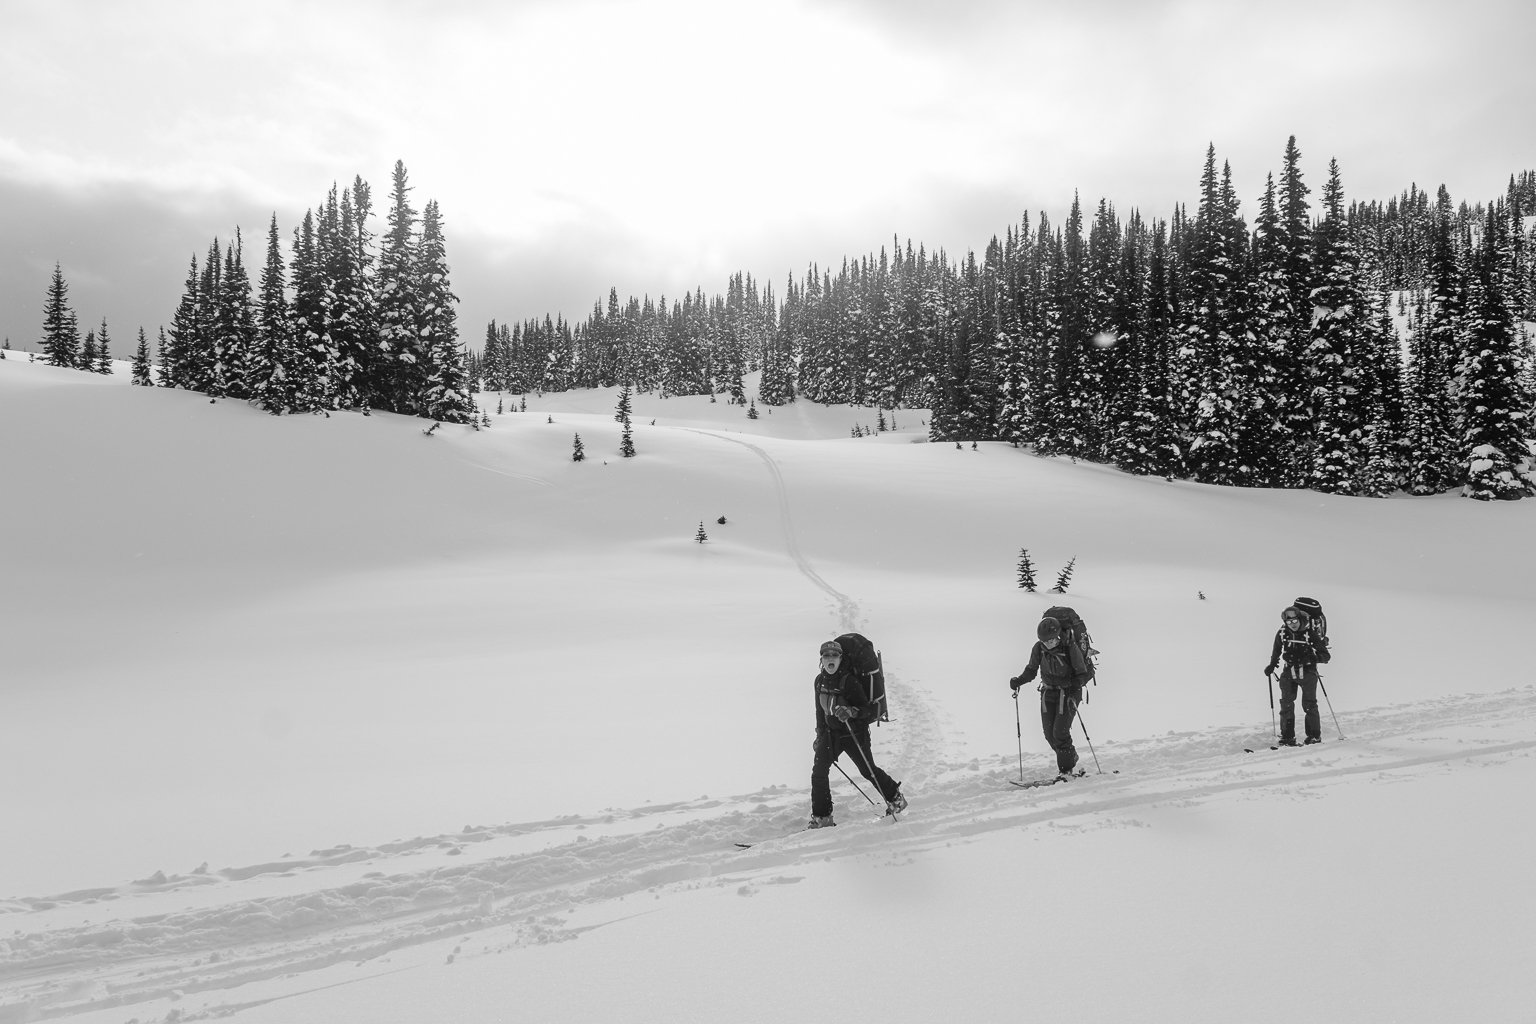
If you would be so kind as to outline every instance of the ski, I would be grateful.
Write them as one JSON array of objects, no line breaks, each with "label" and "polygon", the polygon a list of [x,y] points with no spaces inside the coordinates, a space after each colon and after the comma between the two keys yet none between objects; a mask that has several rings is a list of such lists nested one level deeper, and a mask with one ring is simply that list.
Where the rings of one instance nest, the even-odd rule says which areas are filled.
[{"label": "ski", "polygon": [[[1243,749],[1245,753],[1254,753],[1256,748],[1249,748],[1245,747]],[[1280,748],[1276,745],[1270,745],[1268,749],[1273,750],[1277,750]]]},{"label": "ski", "polygon": [[770,837],[753,842],[738,842],[734,843],[735,847],[741,849],[749,849],[767,842],[771,842],[778,839],[788,838],[788,836],[797,835],[809,829],[799,829],[794,832],[783,835]]},{"label": "ski", "polygon": [[1008,779],[1009,783],[1023,789],[1044,787],[1072,779],[1081,778],[1086,775],[1086,769],[1078,769],[1070,773],[1060,774],[1054,776],[1028,781]]},{"label": "ski", "polygon": [[[770,837],[752,842],[735,842],[734,847],[741,849],[748,849],[766,843],[788,838],[814,830],[807,827],[803,827],[790,832]],[[822,826],[826,828],[834,827],[836,826]]]}]

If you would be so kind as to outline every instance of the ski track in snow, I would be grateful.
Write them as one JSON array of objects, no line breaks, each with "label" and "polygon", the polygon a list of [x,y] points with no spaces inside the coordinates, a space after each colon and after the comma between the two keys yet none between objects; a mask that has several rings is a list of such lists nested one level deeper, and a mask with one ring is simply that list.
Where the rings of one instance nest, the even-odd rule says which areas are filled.
[{"label": "ski track in snow", "polygon": [[[784,880],[797,863],[879,854],[912,853],[1007,829],[1069,823],[1076,827],[1136,827],[1135,810],[1168,804],[1191,805],[1243,790],[1272,799],[1299,799],[1321,786],[1363,775],[1393,778],[1536,754],[1536,687],[1491,694],[1465,694],[1341,715],[1348,739],[1295,750],[1268,751],[1268,733],[1236,727],[1105,744],[1099,752],[1107,773],[1026,792],[1008,785],[1017,768],[1011,752],[984,761],[934,765],[899,824],[850,813],[838,828],[800,833],[804,793],[782,785],[740,796],[488,827],[369,848],[339,847],[271,863],[0,903],[0,1021],[42,1019],[199,991],[228,990],[229,1002],[182,1020],[227,1014],[253,998],[235,987],[348,963],[364,978],[400,969],[386,957],[392,951],[473,934],[490,952],[578,938],[594,918],[608,922],[634,913],[623,898],[663,888],[731,887],[744,895]],[[334,976],[315,973],[311,989],[334,984]],[[752,849],[735,849],[735,841],[759,841]]]},{"label": "ski track in snow", "polygon": [[[222,993],[206,1010],[178,1016],[183,1021],[220,1017],[270,999],[256,983],[285,977],[284,993],[337,985],[332,965],[349,965],[353,981],[400,971],[390,952],[473,936],[488,953],[574,939],[592,927],[633,914],[624,898],[661,889],[730,887],[743,894],[791,880],[796,864],[945,846],[1001,830],[1067,823],[1082,827],[1137,827],[1136,808],[1195,803],[1246,790],[1294,800],[1316,787],[1358,776],[1452,770],[1472,761],[1536,754],[1536,688],[1444,698],[1341,715],[1347,741],[1270,752],[1268,731],[1239,728],[1171,734],[1099,746],[1104,772],[1062,785],[1021,791],[1007,783],[1018,772],[1014,752],[961,762],[947,755],[940,711],[928,692],[888,671],[897,720],[876,734],[879,760],[902,773],[912,805],[899,822],[872,820],[863,804],[849,803],[837,829],[803,832],[805,794],[799,787],[777,786],[725,799],[706,799],[525,823],[467,827],[461,832],[363,848],[342,846],[266,863],[0,902],[0,1024],[138,1004],[189,992]],[[737,438],[698,429],[694,431],[753,451],[770,473],[786,552],[802,575],[832,600],[840,632],[862,627],[860,604],[825,580],[800,550],[784,474],[766,449]],[[1451,729],[1469,730],[1477,739],[1444,735]]]},{"label": "ski track in snow", "polygon": [[[945,733],[928,691],[906,682],[896,670],[887,668],[885,675],[893,712],[889,728],[880,727],[875,734],[875,757],[880,766],[898,778],[910,798],[912,791],[906,787],[910,781],[922,786],[930,776],[923,766],[934,764],[945,755]],[[840,591],[821,576],[798,545],[787,485],[780,467],[769,452],[760,446],[734,436],[696,428],[684,428],[691,432],[744,447],[755,455],[768,471],[775,496],[780,527],[786,552],[800,573],[831,598],[836,607],[837,633],[868,630],[860,605],[853,597]],[[893,734],[892,742],[882,742]]]}]

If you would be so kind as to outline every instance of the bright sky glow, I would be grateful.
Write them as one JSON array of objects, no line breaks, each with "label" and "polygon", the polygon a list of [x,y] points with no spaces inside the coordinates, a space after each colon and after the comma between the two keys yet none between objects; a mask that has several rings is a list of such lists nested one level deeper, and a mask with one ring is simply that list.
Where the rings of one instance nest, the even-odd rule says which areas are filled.
[{"label": "bright sky glow", "polygon": [[1414,183],[1474,202],[1497,195],[1513,172],[1536,166],[1536,144],[1518,130],[1527,91],[1518,61],[1500,60],[1478,40],[1529,38],[1536,14],[1509,0],[1398,5],[1389,16],[1362,0],[1271,8],[1212,2],[975,3],[964,6],[836,0],[718,4],[697,0],[538,2],[277,2],[238,8],[170,0],[114,5],[66,1],[8,6],[0,57],[0,305],[0,332],[17,344],[35,344],[49,271],[62,261],[82,325],[110,319],[117,344],[170,318],[189,257],[240,227],[257,246],[274,211],[285,236],[332,186],[362,175],[382,206],[394,159],[406,161],[418,203],[441,202],[464,335],[477,341],[485,322],[561,313],[578,320],[614,285],[622,295],[720,291],[738,269],[781,288],[785,275],[876,250],[896,236],[963,255],[1032,211],[1062,222],[1074,194],[1159,217],[1192,202],[1207,144],[1231,164],[1244,214],[1252,219],[1266,173],[1277,170],[1287,136],[1297,135],[1307,180],[1320,187],[1330,156],[1339,158],[1348,198],[1386,199]]}]

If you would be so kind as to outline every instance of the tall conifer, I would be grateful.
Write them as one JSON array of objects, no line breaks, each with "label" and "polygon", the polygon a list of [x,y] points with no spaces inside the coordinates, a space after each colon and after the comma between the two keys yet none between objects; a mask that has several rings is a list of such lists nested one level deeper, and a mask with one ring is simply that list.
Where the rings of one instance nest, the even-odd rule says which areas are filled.
[{"label": "tall conifer", "polygon": [[78,364],[81,343],[77,318],[68,302],[68,287],[65,281],[60,264],[56,263],[45,300],[41,349],[48,362],[53,366],[74,367]]}]

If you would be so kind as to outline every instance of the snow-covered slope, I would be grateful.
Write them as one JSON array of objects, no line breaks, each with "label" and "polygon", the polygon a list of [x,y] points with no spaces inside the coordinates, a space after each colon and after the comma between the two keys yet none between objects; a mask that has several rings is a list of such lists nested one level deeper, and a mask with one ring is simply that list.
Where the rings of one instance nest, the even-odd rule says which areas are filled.
[{"label": "snow-covered slope", "polygon": [[[1523,964],[1536,949],[1523,808],[1536,764],[1536,695],[1526,674],[1532,503],[1348,499],[1143,480],[1008,449],[926,444],[921,412],[899,412],[897,432],[853,439],[872,411],[799,404],[752,419],[726,403],[636,396],[634,460],[620,459],[611,391],[537,397],[481,432],[380,415],[275,419],[238,405],[8,360],[0,363],[7,527],[0,550],[5,647],[6,846],[0,856],[0,1020],[704,1021],[1010,1019],[1033,1014],[1119,1020],[1374,1020],[1517,1019],[1525,1009]],[[884,821],[834,772],[839,829],[792,836],[806,815],[816,644],[848,627],[869,633],[885,651],[896,721],[876,732],[875,753],[913,800],[901,822]],[[1060,596],[1022,593],[1013,582],[1020,547],[1048,580],[1075,556],[1069,601],[1085,615],[1104,656],[1085,720],[1098,761],[1081,782],[1022,792],[1005,780],[1049,771],[1031,697],[1008,699],[1039,612]],[[1303,592],[1323,599],[1336,637],[1322,747],[1273,751],[1263,666],[1279,608]],[[589,459],[569,460],[575,432]]]}]

